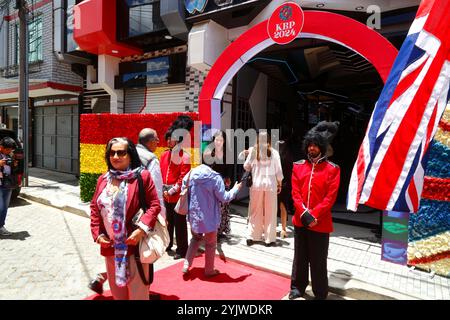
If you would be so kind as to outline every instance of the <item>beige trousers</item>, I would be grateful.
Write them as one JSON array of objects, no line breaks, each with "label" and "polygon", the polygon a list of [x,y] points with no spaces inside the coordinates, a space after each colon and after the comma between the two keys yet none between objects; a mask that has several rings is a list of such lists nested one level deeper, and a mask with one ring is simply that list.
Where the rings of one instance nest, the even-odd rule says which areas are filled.
[{"label": "beige trousers", "polygon": [[276,191],[266,191],[254,190],[250,188],[249,218],[248,229],[248,233],[249,239],[256,241],[261,241],[264,233],[264,239],[266,243],[275,242],[276,240],[277,214],[277,195]]},{"label": "beige trousers", "polygon": [[[115,300],[149,300],[149,286],[145,285],[142,281],[139,272],[137,268],[135,259],[133,254],[129,257],[130,277],[129,282],[127,286],[123,287],[118,287],[115,283],[115,271],[114,256],[105,257],[108,277],[108,280],[112,295]],[[143,268],[146,279],[148,280],[149,276],[149,268],[148,264],[143,264]]]}]

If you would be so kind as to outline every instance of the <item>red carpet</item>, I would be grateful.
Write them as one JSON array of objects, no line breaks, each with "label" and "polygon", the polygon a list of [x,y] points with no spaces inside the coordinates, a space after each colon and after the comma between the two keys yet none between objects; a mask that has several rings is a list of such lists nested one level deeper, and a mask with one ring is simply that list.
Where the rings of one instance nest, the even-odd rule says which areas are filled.
[{"label": "red carpet", "polygon": [[[195,259],[188,275],[183,276],[182,271],[182,261],[174,265],[155,272],[154,281],[151,287],[151,292],[160,294],[162,300],[279,300],[289,292],[290,284],[290,279],[271,273],[263,271],[228,260],[225,262],[217,257],[215,261],[215,266],[221,273],[215,277],[207,278],[203,275],[204,271],[204,257],[202,256]],[[110,292],[106,291],[103,295],[94,295],[85,299],[94,300],[112,299]]]}]

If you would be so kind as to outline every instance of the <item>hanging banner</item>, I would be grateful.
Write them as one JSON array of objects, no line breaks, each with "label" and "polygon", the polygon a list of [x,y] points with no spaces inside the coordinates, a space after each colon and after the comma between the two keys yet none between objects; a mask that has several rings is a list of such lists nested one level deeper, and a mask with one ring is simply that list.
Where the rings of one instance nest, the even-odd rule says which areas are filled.
[{"label": "hanging banner", "polygon": [[408,232],[409,213],[390,211],[384,211],[383,216],[382,243],[382,260],[403,265],[407,265]]}]

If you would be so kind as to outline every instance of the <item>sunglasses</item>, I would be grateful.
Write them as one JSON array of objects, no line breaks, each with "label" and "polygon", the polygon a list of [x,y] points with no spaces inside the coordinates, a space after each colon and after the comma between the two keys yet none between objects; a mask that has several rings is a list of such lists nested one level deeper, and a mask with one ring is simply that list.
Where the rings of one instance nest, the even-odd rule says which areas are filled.
[{"label": "sunglasses", "polygon": [[112,157],[114,157],[116,155],[119,157],[124,157],[128,154],[127,150],[115,150],[117,151],[112,150],[109,152],[109,156]]}]

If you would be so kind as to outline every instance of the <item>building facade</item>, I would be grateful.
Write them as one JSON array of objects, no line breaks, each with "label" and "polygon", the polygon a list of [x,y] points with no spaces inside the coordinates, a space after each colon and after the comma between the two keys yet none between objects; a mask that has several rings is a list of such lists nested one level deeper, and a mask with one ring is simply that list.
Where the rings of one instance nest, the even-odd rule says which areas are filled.
[{"label": "building facade", "polygon": [[[79,98],[83,84],[83,77],[73,71],[72,63],[66,59],[63,54],[65,50],[65,31],[66,1],[56,1],[42,0],[29,3],[30,12],[28,20],[29,72],[29,94],[30,126],[29,130],[31,134],[29,147],[31,164],[36,167],[70,173],[78,174],[79,170],[78,146],[79,142],[78,134]],[[17,131],[19,118],[18,108],[19,40],[19,25],[18,12],[15,8],[15,1],[3,1],[0,10],[0,114],[2,126]]]}]

